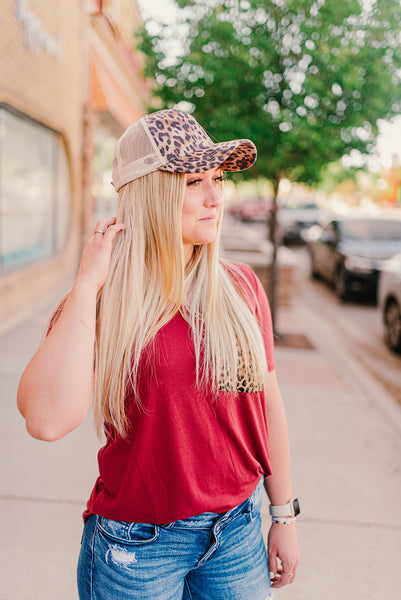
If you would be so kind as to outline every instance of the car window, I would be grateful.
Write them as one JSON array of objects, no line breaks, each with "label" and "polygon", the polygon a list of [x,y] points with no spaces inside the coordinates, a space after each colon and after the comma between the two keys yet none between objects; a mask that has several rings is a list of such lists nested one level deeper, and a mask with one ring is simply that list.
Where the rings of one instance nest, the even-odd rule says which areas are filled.
[{"label": "car window", "polygon": [[287,201],[282,207],[282,208],[290,210],[317,210],[319,209],[318,205],[312,202],[302,202],[302,203],[294,201]]},{"label": "car window", "polygon": [[363,240],[367,241],[382,240],[401,240],[401,221],[387,220],[378,220],[371,219],[367,220],[355,220],[345,221],[341,223],[341,230],[344,237],[355,240]]}]

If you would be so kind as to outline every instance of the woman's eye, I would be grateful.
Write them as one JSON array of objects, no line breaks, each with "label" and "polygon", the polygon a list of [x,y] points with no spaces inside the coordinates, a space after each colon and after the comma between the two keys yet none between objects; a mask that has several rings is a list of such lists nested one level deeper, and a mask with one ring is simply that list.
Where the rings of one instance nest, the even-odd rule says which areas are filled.
[{"label": "woman's eye", "polygon": [[[202,184],[203,181],[206,181],[206,179],[196,178],[198,179],[189,180],[186,185],[192,187],[197,187]],[[220,184],[225,180],[225,176],[223,173],[222,175],[214,177],[212,180],[213,184],[218,185],[216,184]]]},{"label": "woman's eye", "polygon": [[200,183],[201,180],[199,179],[195,179],[187,182],[187,186],[194,186],[199,183]]}]

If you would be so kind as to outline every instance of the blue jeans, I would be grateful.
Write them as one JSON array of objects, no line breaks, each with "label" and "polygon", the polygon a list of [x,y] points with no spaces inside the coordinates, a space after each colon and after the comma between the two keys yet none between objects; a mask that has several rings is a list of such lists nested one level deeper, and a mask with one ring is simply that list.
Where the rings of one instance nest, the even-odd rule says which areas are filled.
[{"label": "blue jeans", "polygon": [[233,509],[223,514],[209,512],[165,525],[120,522],[92,515],[85,524],[78,567],[79,600],[266,600],[271,597],[270,579],[267,558],[262,536],[260,512],[263,492],[263,477],[254,492],[248,499]]}]

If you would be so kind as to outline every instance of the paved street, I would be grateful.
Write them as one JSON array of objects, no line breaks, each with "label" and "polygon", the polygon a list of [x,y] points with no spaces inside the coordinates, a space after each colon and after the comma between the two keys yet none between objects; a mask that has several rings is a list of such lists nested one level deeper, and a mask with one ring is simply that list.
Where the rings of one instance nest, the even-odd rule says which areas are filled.
[{"label": "paved street", "polygon": [[[399,508],[401,493],[401,410],[380,384],[356,358],[352,348],[343,342],[343,337],[336,324],[298,294],[290,308],[279,308],[280,334],[300,334],[309,341],[309,348],[295,348],[278,344],[276,350],[277,369],[288,416],[292,451],[294,490],[301,500],[302,515],[298,523],[302,557],[298,578],[293,585],[277,592],[276,599],[307,600],[371,600],[397,598],[401,587],[399,560],[401,544],[401,518]],[[39,342],[50,308],[46,306],[31,314],[27,320],[0,337],[0,378],[2,413],[0,445],[3,457],[0,480],[1,527],[0,600],[76,600],[75,567],[81,532],[81,514],[96,475],[96,452],[99,445],[89,419],[76,431],[57,443],[38,442],[28,436],[15,404],[17,382],[25,364]],[[266,534],[269,523],[266,503],[263,512],[263,524]]]},{"label": "paved street", "polygon": [[310,275],[310,261],[308,253],[305,247],[292,247],[291,250],[298,260],[299,268],[297,275],[297,293],[302,295],[302,301],[312,310],[318,312],[327,319],[335,322],[337,331],[341,334],[343,343],[355,357],[386,389],[391,396],[401,405],[401,355],[391,351],[384,342],[384,335],[383,316],[380,308],[368,299],[355,297],[345,302],[340,301],[336,296],[332,287],[322,280],[312,279]]}]

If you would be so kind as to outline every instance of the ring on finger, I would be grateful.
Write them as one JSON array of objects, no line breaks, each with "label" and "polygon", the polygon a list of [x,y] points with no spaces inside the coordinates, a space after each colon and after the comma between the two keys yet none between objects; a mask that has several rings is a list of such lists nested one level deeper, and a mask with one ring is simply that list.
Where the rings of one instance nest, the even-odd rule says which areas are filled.
[{"label": "ring on finger", "polygon": [[283,575],[290,577],[290,578],[293,577],[293,573],[288,573],[282,572],[282,576],[285,576]]},{"label": "ring on finger", "polygon": [[99,233],[103,235],[105,233],[105,229],[104,231],[102,230],[96,230],[95,229],[94,234]]}]

